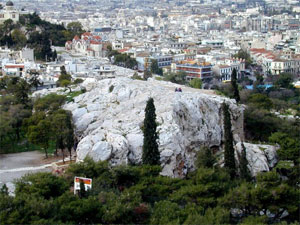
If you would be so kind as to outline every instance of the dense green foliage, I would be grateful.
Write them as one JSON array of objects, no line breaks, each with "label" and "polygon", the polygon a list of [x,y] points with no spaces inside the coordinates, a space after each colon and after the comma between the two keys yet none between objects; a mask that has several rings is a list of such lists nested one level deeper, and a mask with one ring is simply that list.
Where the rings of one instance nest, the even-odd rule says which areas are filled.
[{"label": "dense green foliage", "polygon": [[145,112],[145,116],[143,130],[144,137],[143,142],[143,151],[142,158],[143,164],[154,165],[160,165],[160,152],[159,154],[157,139],[158,141],[158,134],[156,130],[157,129],[155,107],[153,98],[149,98],[146,105]]},{"label": "dense green foliage", "polygon": [[127,68],[133,69],[137,69],[137,64],[138,64],[135,58],[131,57],[131,54],[121,53],[115,50],[112,50],[111,46],[109,46],[108,49],[107,57],[113,62],[113,64]]},{"label": "dense green foliage", "polygon": [[[56,83],[58,87],[66,87],[70,85],[71,84],[72,76],[66,72],[66,70],[64,66],[63,66],[59,69],[61,69],[61,75],[59,77],[58,81]],[[71,90],[70,91],[71,93]]]},{"label": "dense green foliage", "polygon": [[[299,190],[285,181],[275,172],[269,172],[258,176],[257,183],[248,183],[232,180],[225,170],[217,167],[213,168],[200,167],[184,179],[178,179],[159,176],[161,167],[148,165],[136,166],[119,166],[112,168],[105,162],[95,162],[87,157],[82,163],[72,164],[63,177],[58,177],[48,173],[39,173],[26,176],[16,182],[16,197],[8,196],[5,187],[0,192],[0,224],[118,224],[247,224],[253,224],[253,221],[260,221],[261,224],[278,222],[285,210],[290,214],[280,219],[289,223],[297,220],[298,200]],[[74,176],[88,177],[93,179],[93,185],[91,190],[78,196],[73,194],[72,188]],[[273,217],[266,217],[273,212]],[[233,213],[232,208],[237,209]]]},{"label": "dense green foliage", "polygon": [[233,138],[231,122],[231,117],[228,105],[225,103],[222,104],[224,127],[224,166],[228,171],[232,179],[233,178],[236,176],[236,170],[235,159],[234,154],[235,150],[233,146]]},{"label": "dense green foliage", "polygon": [[238,102],[240,101],[240,97],[239,92],[237,81],[237,72],[235,68],[234,68],[231,75],[231,83],[233,90],[233,96],[237,103]]},{"label": "dense green foliage", "polygon": [[234,57],[240,59],[244,59],[245,61],[245,67],[248,68],[252,63],[251,57],[250,56],[248,52],[244,50],[239,50],[239,52],[232,57]]},{"label": "dense green foliage", "polygon": [[79,35],[84,32],[80,23],[75,22],[68,24],[67,29],[62,25],[52,24],[48,22],[43,20],[35,13],[31,14],[25,15],[20,15],[20,21],[16,24],[11,20],[7,20],[2,24],[0,26],[0,46],[8,45],[9,48],[20,49],[26,46],[34,49],[34,53],[36,58],[42,60],[50,61],[54,61],[57,57],[57,53],[51,49],[51,45],[58,46],[64,46],[66,41],[72,40],[75,35]]},{"label": "dense green foliage", "polygon": [[162,68],[159,68],[157,60],[152,59],[151,62],[151,67],[150,69],[151,73],[157,74],[162,76],[163,75],[163,71]]},{"label": "dense green foliage", "polygon": [[202,80],[199,78],[195,78],[191,80],[189,84],[190,86],[194,88],[201,89],[202,87]]},{"label": "dense green foliage", "polygon": [[4,77],[0,79],[0,90],[1,94],[0,99],[0,129],[0,152],[4,153],[24,151],[35,150],[43,150],[47,158],[49,150],[50,148],[51,151],[61,149],[68,149],[70,153],[74,143],[73,127],[71,115],[70,111],[62,110],[61,107],[66,101],[71,101],[72,98],[82,93],[82,91],[71,93],[71,96],[66,96],[54,94],[50,94],[41,98],[31,99],[29,98],[30,92],[30,88],[35,86],[34,82],[31,86],[24,80],[25,79]]},{"label": "dense green foliage", "polygon": [[244,145],[244,143],[241,144],[242,150],[241,155],[239,161],[239,168],[240,178],[244,180],[249,181],[251,180],[251,175],[250,171],[248,167],[248,161],[246,157],[246,149]]},{"label": "dense green foliage", "polygon": [[32,104],[29,98],[30,86],[25,80],[18,78],[10,78],[4,77],[0,79],[0,129],[0,152],[10,152],[19,151],[19,147],[20,143],[25,143],[24,148],[29,149],[29,144],[24,141],[23,123],[24,119],[30,117],[32,112],[31,113]]},{"label": "dense green foliage", "polygon": [[182,84],[186,84],[186,76],[187,76],[185,72],[180,72],[176,73],[170,73],[164,74],[164,79],[165,81],[169,81],[173,83]]}]

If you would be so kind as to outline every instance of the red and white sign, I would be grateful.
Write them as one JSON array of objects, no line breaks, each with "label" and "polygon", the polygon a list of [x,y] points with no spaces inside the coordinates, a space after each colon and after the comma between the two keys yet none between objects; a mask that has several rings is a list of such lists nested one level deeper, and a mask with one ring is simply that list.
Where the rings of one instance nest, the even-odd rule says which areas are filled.
[{"label": "red and white sign", "polygon": [[76,194],[76,191],[80,191],[80,183],[83,182],[84,184],[84,186],[86,191],[92,188],[92,179],[88,178],[78,177],[74,177],[74,194]]}]

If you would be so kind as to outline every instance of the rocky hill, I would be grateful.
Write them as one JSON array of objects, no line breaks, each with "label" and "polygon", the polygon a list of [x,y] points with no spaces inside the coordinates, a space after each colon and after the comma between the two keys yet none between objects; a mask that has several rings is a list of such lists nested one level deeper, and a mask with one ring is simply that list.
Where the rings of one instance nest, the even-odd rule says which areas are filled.
[{"label": "rocky hill", "polygon": [[[235,155],[238,163],[241,153],[241,143],[244,139],[243,116],[244,106],[236,104],[235,100],[216,95],[213,91],[194,89],[168,82],[151,79],[147,81],[135,80],[122,76],[112,79],[98,80],[91,78],[86,79],[82,85],[88,91],[74,98],[74,101],[64,105],[65,109],[72,111],[76,130],[76,135],[79,141],[77,152],[77,160],[82,161],[87,155],[96,160],[107,160],[113,165],[117,165],[130,163],[135,164],[141,163],[143,139],[143,130],[144,111],[148,98],[153,96],[156,109],[159,138],[159,147],[161,158],[161,164],[163,168],[162,175],[174,177],[183,177],[188,171],[193,170],[197,151],[203,146],[209,146],[218,157],[219,163],[223,164],[223,117],[221,105],[224,101],[229,105],[232,121],[232,126],[236,150]],[[243,143],[247,151],[248,166],[253,176],[262,171],[268,171],[276,165],[277,161],[276,146]],[[68,90],[60,88],[35,92],[33,97],[42,96],[55,91],[60,94],[68,94]],[[183,92],[174,92],[176,87],[181,87]]]},{"label": "rocky hill", "polygon": [[183,92],[174,92],[175,87],[180,86],[167,82],[158,81],[151,79],[145,81],[133,80],[129,78],[118,78],[99,81],[93,87],[89,87],[90,91],[75,98],[73,103],[65,104],[65,109],[72,110],[77,134],[80,139],[77,151],[78,161],[83,160],[86,156],[90,156],[96,160],[109,160],[112,165],[126,163],[141,163],[143,138],[142,129],[146,102],[149,97],[153,97],[155,102],[159,136],[159,147],[161,154],[161,161],[163,168],[162,174],[176,177],[185,175],[188,170],[193,169],[196,151],[205,144],[218,152],[222,151],[223,128],[221,104],[225,102],[229,105],[232,116],[232,122],[235,141],[239,142],[243,137],[243,107],[236,105],[234,100],[218,96],[211,91],[199,90],[185,87],[181,87]]}]

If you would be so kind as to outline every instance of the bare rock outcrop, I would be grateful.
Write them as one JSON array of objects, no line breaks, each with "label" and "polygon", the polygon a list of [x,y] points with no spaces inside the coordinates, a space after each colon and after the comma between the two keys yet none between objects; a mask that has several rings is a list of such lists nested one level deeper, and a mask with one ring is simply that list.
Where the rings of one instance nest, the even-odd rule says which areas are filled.
[{"label": "bare rock outcrop", "polygon": [[[250,171],[252,176],[256,176],[259,172],[267,172],[271,170],[276,165],[278,161],[277,152],[278,146],[266,145],[259,144],[243,143],[246,150],[246,157],[248,161],[248,167]],[[240,142],[236,144],[236,149],[238,154],[241,155],[242,150],[242,146],[241,142]]]},{"label": "bare rock outcrop", "polygon": [[118,78],[98,81],[85,93],[75,98],[74,102],[66,104],[64,108],[72,111],[77,135],[80,139],[77,150],[79,162],[89,155],[96,160],[108,160],[113,166],[129,162],[139,164],[141,161],[143,138],[142,128],[146,103],[149,97],[153,97],[156,109],[159,138],[159,148],[161,156],[161,162],[163,169],[162,174],[173,177],[181,177],[194,168],[195,155],[202,145],[206,145],[218,150],[222,150],[223,136],[223,119],[221,106],[222,102],[228,103],[232,117],[232,125],[235,141],[239,143],[243,138],[243,107],[237,106],[234,100],[215,95],[212,91],[199,90],[181,86],[183,92],[174,92],[175,88],[180,86],[172,83],[153,80],[144,81],[134,80],[127,78]]}]

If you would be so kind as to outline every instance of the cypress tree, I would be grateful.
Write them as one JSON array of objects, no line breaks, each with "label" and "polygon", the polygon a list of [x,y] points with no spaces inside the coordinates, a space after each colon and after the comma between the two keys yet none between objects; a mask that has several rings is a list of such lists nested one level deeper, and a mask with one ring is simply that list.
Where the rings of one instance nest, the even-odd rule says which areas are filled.
[{"label": "cypress tree", "polygon": [[79,197],[82,198],[86,197],[86,192],[85,188],[84,181],[80,180],[80,186]]},{"label": "cypress tree", "polygon": [[236,172],[234,152],[233,141],[233,136],[231,128],[231,119],[228,105],[225,103],[223,103],[222,106],[223,112],[224,126],[224,130],[225,148],[224,157],[225,167],[228,171],[232,179],[233,177],[234,179]]},{"label": "cypress tree", "polygon": [[251,175],[247,165],[248,165],[248,161],[246,157],[246,149],[243,143],[241,145],[242,149],[240,161],[240,166],[239,164],[240,170],[240,178],[245,180],[247,181],[251,180]]},{"label": "cypress tree", "polygon": [[234,68],[231,75],[231,83],[233,90],[233,96],[237,103],[238,102],[240,101],[240,97],[238,88],[237,79],[237,72],[235,68]]},{"label": "cypress tree", "polygon": [[145,115],[143,132],[144,134],[143,148],[142,159],[143,164],[154,165],[160,165],[160,154],[158,149],[157,138],[158,140],[158,135],[156,131],[157,126],[156,123],[156,119],[155,108],[153,98],[149,98],[145,110]]}]

